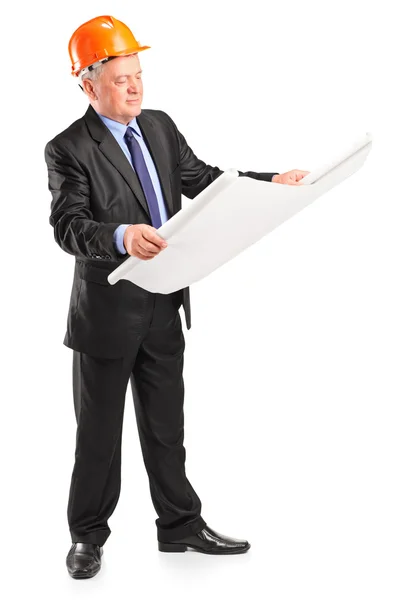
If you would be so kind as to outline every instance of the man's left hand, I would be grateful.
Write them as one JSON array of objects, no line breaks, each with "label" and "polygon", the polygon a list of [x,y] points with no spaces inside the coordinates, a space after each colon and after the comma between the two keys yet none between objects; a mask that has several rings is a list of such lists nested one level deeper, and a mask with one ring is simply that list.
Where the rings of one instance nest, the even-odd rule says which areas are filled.
[{"label": "man's left hand", "polygon": [[310,171],[298,170],[292,170],[285,173],[273,175],[272,182],[277,183],[292,185],[302,185],[300,180],[308,174],[310,173]]}]

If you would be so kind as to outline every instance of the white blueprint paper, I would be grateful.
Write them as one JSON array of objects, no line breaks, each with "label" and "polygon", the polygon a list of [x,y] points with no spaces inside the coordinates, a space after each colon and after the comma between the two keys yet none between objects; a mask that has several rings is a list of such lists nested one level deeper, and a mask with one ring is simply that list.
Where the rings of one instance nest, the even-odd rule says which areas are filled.
[{"label": "white blueprint paper", "polygon": [[342,154],[304,177],[300,187],[257,180],[247,177],[239,177],[237,171],[233,169],[226,171],[196,197],[188,206],[181,210],[158,229],[157,233],[168,242],[168,247],[147,262],[131,255],[107,277],[112,285],[120,279],[126,279],[149,291],[168,294],[200,280],[256,242],[283,222],[294,215],[321,195],[357,171],[363,164],[371,148],[372,136],[368,132]]}]

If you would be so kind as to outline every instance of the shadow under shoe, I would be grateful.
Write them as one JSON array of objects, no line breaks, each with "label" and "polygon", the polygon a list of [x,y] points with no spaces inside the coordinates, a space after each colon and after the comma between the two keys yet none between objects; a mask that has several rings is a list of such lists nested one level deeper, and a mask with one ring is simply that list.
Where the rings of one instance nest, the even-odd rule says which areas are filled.
[{"label": "shadow under shoe", "polygon": [[159,550],[165,552],[185,552],[189,547],[197,551],[208,554],[238,554],[246,552],[251,546],[248,541],[225,536],[207,526],[199,532],[188,536],[179,540],[175,540],[170,542],[158,542]]},{"label": "shadow under shoe", "polygon": [[101,557],[103,553],[103,548],[96,544],[76,542],[72,544],[67,556],[66,561],[68,572],[70,576],[76,579],[83,579],[93,577],[100,571],[101,565]]}]

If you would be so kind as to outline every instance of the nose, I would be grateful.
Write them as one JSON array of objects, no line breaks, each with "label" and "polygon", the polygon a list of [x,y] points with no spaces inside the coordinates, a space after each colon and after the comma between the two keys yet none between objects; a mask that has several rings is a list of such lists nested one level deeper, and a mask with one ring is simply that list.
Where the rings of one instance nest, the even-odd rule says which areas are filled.
[{"label": "nose", "polygon": [[131,93],[137,92],[139,88],[139,85],[135,83],[131,83],[128,88],[128,92]]}]

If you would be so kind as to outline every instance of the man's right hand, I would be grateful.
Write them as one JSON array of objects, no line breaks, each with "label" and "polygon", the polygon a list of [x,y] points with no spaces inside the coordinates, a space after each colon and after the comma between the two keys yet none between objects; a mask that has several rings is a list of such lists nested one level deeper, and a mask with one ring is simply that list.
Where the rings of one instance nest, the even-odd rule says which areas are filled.
[{"label": "man's right hand", "polygon": [[124,234],[123,242],[128,254],[139,258],[143,260],[149,260],[155,256],[168,245],[166,241],[157,234],[157,229],[152,226],[145,224],[138,224],[127,227]]}]

